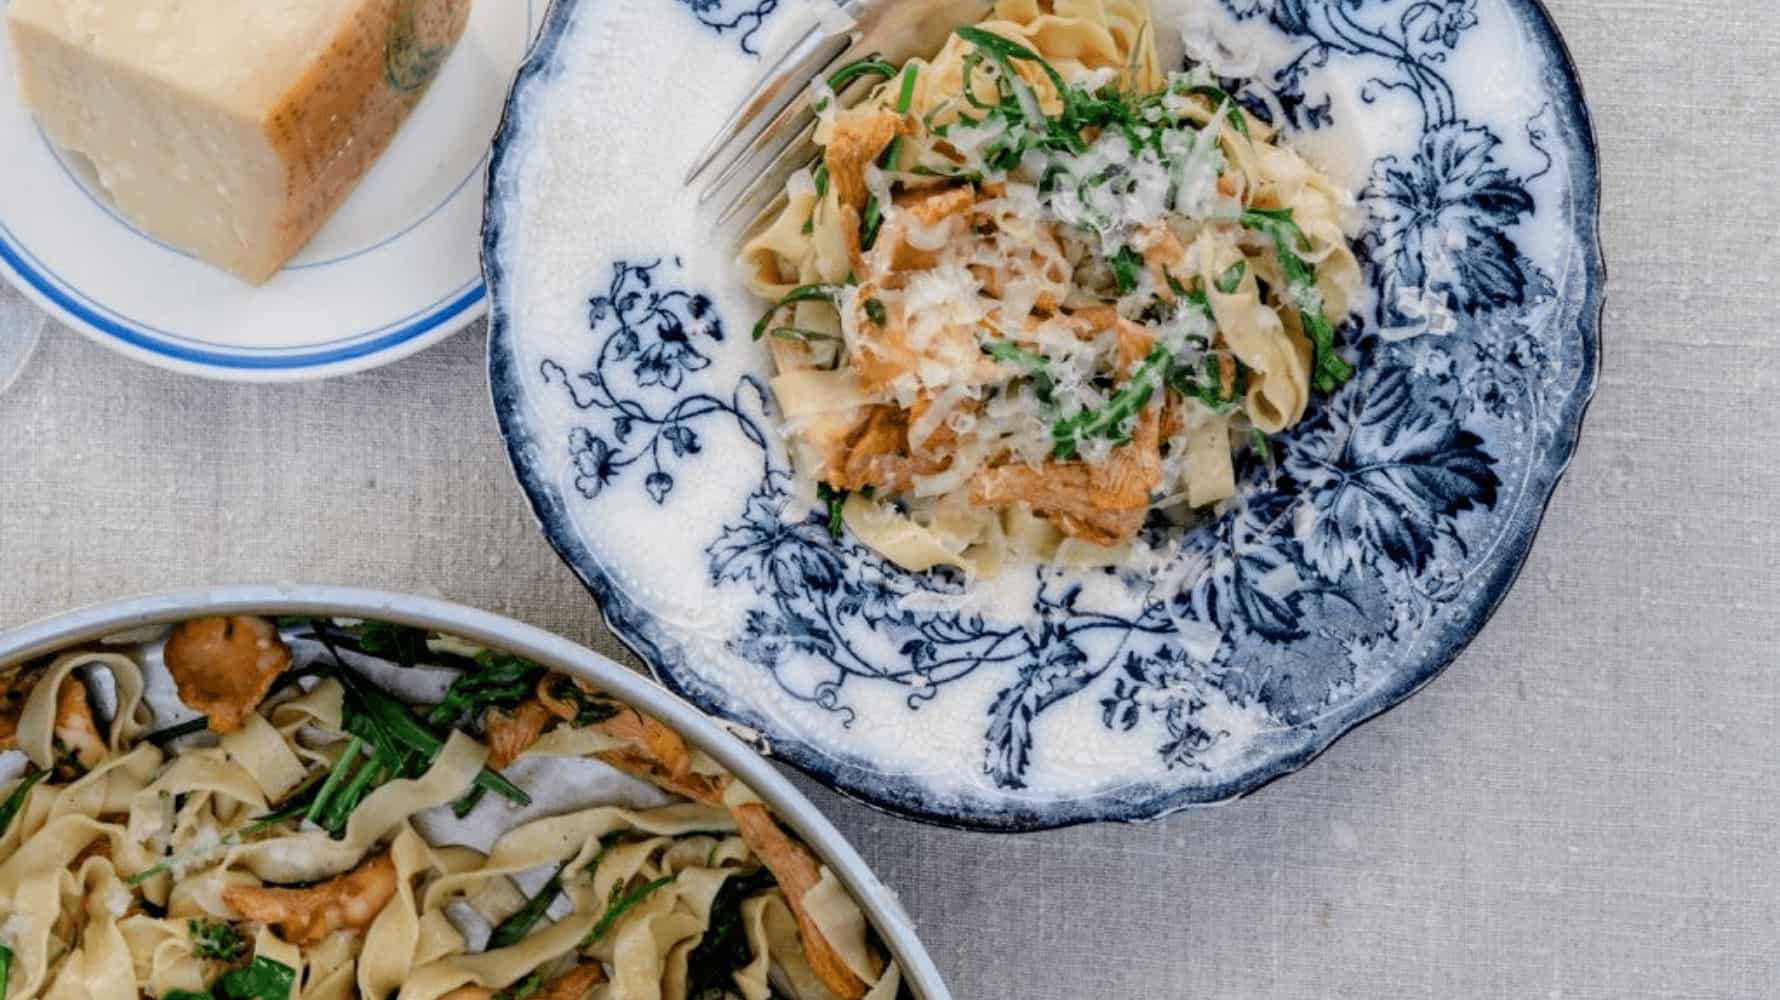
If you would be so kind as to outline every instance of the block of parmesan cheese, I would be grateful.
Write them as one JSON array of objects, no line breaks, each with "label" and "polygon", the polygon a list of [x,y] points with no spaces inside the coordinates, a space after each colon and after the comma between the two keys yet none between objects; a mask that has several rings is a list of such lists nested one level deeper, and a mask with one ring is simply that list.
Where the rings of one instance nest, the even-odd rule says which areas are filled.
[{"label": "block of parmesan cheese", "polygon": [[54,142],[88,157],[119,209],[149,234],[251,282],[264,282],[309,241],[386,147],[465,29],[471,0],[10,0],[7,17],[21,94]]}]

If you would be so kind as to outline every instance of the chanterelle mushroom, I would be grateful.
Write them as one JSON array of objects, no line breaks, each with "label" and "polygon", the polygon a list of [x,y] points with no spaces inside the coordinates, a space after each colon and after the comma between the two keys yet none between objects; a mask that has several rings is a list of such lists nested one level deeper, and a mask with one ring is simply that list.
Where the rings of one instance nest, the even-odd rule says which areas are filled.
[{"label": "chanterelle mushroom", "polygon": [[[108,754],[105,738],[93,713],[85,686],[77,676],[67,676],[57,691],[56,708],[53,720],[53,736],[81,768],[90,769],[102,761]],[[38,673],[16,673],[0,678],[0,750],[16,749],[20,718],[26,701],[42,676]]]},{"label": "chanterelle mushroom", "polygon": [[489,766],[498,770],[505,769],[518,759],[558,719],[543,702],[534,697],[523,702],[511,713],[489,710],[485,723],[487,741],[490,748]]},{"label": "chanterelle mushroom", "polygon": [[830,991],[843,1000],[860,1000],[867,992],[866,984],[851,971],[829,941],[825,938],[803,902],[804,897],[822,878],[818,862],[808,850],[785,833],[763,804],[746,803],[730,808],[741,835],[752,851],[777,880],[800,930],[806,957],[812,970]]},{"label": "chanterelle mushroom", "polygon": [[181,701],[208,716],[210,730],[225,734],[240,730],[244,717],[256,708],[276,678],[290,666],[291,655],[271,621],[249,616],[192,619],[177,626],[165,647],[164,660],[176,683]]},{"label": "chanterelle mushroom", "polygon": [[[606,978],[603,967],[599,962],[590,960],[582,962],[573,968],[543,984],[536,993],[531,994],[531,1000],[581,1000],[595,987],[605,982]],[[439,1000],[489,1000],[498,993],[489,987],[466,985],[443,995]]]},{"label": "chanterelle mushroom", "polygon": [[223,889],[223,900],[245,918],[276,926],[286,941],[301,946],[317,944],[335,931],[346,929],[361,931],[368,927],[397,891],[397,870],[388,852],[383,852],[343,875],[305,889],[234,886]]},{"label": "chanterelle mushroom", "polygon": [[53,731],[55,737],[74,757],[83,769],[92,769],[107,757],[107,746],[93,714],[85,686],[77,677],[70,676],[65,679],[57,693],[57,707]]}]

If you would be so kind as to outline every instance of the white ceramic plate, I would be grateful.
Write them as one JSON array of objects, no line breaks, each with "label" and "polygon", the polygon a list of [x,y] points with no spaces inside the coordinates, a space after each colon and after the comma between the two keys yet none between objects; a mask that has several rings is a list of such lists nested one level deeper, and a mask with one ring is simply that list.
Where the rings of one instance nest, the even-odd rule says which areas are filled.
[{"label": "white ceramic plate", "polygon": [[[1189,531],[1149,535],[1153,564],[1123,573],[1036,567],[975,585],[947,573],[909,574],[795,506],[767,383],[771,358],[746,335],[762,308],[740,285],[732,251],[679,182],[687,165],[775,53],[823,0],[712,0],[695,4],[557,0],[536,57],[521,74],[495,153],[485,259],[491,285],[490,379],[513,464],[549,539],[599,599],[608,621],[666,683],[704,709],[754,729],[773,753],[842,791],[896,813],[962,827],[1014,832],[1091,821],[1142,821],[1236,797],[1303,766],[1342,734],[1429,683],[1477,633],[1514,581],[1573,448],[1597,380],[1604,273],[1599,251],[1597,150],[1572,64],[1540,0],[1154,0],[1158,41],[1245,54],[1256,70],[1238,96],[1360,197],[1365,219],[1357,245],[1369,289],[1341,337],[1360,374],[1269,445],[1276,462],[1242,461],[1239,499]],[[637,101],[622,65],[649,65],[655,104]]]},{"label": "white ceramic plate", "polygon": [[390,148],[322,231],[278,276],[260,288],[248,285],[144,234],[116,212],[83,158],[55,149],[19,103],[10,47],[0,43],[0,222],[0,272],[63,323],[126,355],[176,371],[240,381],[288,381],[334,376],[381,366],[439,341],[484,314],[485,296],[478,255],[487,151],[509,83],[544,15],[544,0],[485,0],[475,6],[463,40]]}]

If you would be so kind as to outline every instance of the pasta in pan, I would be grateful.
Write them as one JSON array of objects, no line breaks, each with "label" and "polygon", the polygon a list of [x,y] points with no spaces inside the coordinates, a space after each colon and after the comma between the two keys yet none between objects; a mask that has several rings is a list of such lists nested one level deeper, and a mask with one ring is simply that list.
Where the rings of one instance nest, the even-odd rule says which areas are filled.
[{"label": "pasta in pan", "polygon": [[999,0],[989,21],[957,30],[938,54],[897,66],[872,58],[845,67],[820,88],[817,163],[790,178],[783,207],[741,249],[749,287],[772,304],[753,332],[769,346],[777,371],[773,383],[793,461],[810,499],[828,504],[831,522],[910,570],[946,565],[989,576],[1010,557],[1090,565],[1118,563],[1151,515],[1180,520],[1234,495],[1239,451],[1266,460],[1267,438],[1299,422],[1314,393],[1333,391],[1354,373],[1337,349],[1335,325],[1347,315],[1360,276],[1344,223],[1353,200],[1240,106],[1207,71],[1164,72],[1144,0]]},{"label": "pasta in pan", "polygon": [[[663,725],[577,681],[517,658],[397,626],[304,619],[282,624],[241,617],[187,622],[173,631],[163,657],[183,701],[207,714],[152,733],[142,663],[114,652],[82,651],[0,676],[0,747],[26,759],[26,775],[0,790],[0,998],[36,998],[516,1000],[898,1000],[902,981],[841,884],[738,780]],[[594,758],[670,793],[650,809],[594,803],[510,825],[483,851],[421,833],[432,823],[531,800],[504,772],[524,758]],[[450,669],[452,679],[434,702],[411,706],[371,679],[373,662],[385,670]],[[112,693],[107,711],[88,688],[101,675]]]}]

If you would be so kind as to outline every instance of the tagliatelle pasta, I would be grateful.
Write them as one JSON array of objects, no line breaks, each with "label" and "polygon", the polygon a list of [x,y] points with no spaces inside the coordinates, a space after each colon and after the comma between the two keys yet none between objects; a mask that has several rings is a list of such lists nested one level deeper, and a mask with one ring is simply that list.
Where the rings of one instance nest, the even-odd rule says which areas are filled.
[{"label": "tagliatelle pasta", "polygon": [[[0,998],[383,1000],[899,1000],[902,981],[838,879],[774,820],[750,790],[660,724],[576,681],[520,659],[397,626],[310,619],[285,623],[283,633],[260,619],[209,619],[176,629],[165,662],[182,695],[198,691],[230,731],[218,735],[203,717],[152,732],[142,664],[117,652],[78,652],[0,675],[0,745],[27,773],[0,787]],[[670,801],[647,808],[591,804],[510,824],[483,851],[435,838],[461,815],[525,805],[532,796],[489,763],[497,743],[518,760],[595,759],[656,784]],[[404,671],[372,657],[393,652],[453,671],[440,696],[415,706],[375,680],[376,669]],[[231,685],[220,677],[271,646],[286,669],[270,684]],[[249,644],[178,642],[198,633],[259,636]]]},{"label": "tagliatelle pasta", "polygon": [[1235,494],[1239,453],[1267,461],[1266,438],[1301,421],[1314,394],[1331,392],[1354,374],[1337,350],[1335,328],[1348,314],[1360,273],[1346,236],[1352,199],[1248,112],[1208,71],[1166,72],[1158,60],[1148,4],[1139,0],[999,0],[989,20],[959,29],[937,54],[896,66],[872,58],[845,67],[820,90],[817,164],[791,177],[784,206],[740,251],[750,289],[773,304],[754,331],[769,346],[777,371],[772,383],[794,464],[809,500],[829,505],[831,522],[911,571],[950,566],[988,577],[1011,559],[1115,565],[1152,514],[1180,521]]}]

